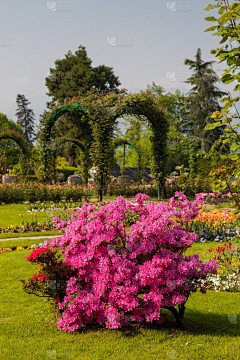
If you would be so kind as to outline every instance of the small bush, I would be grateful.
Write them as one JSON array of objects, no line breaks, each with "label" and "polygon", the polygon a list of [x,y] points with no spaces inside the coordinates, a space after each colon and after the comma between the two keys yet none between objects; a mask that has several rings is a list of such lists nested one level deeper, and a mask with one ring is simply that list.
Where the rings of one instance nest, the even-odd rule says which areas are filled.
[{"label": "small bush", "polygon": [[[197,215],[197,208],[198,200],[190,203],[182,193],[177,193],[177,199],[171,198],[169,204],[152,202],[144,205],[144,200],[149,197],[139,193],[135,199],[135,203],[128,202],[122,197],[97,210],[94,205],[85,203],[79,211],[77,218],[69,222],[63,237],[54,239],[51,243],[45,241],[44,246],[50,246],[38,252],[34,251],[27,260],[43,264],[39,274],[33,276],[28,282],[24,289],[30,293],[41,292],[43,297],[46,293],[57,303],[60,314],[58,321],[58,328],[70,332],[76,331],[86,324],[96,322],[109,328],[114,329],[126,326],[132,322],[145,323],[155,322],[161,324],[164,318],[161,309],[167,309],[174,315],[179,325],[183,325],[183,319],[185,308],[185,303],[191,294],[199,289],[205,294],[208,285],[207,278],[209,274],[216,274],[217,261],[212,260],[206,263],[199,260],[199,255],[184,256],[184,252],[192,245],[197,235],[184,230],[184,225]],[[62,292],[51,293],[47,288],[49,280],[53,280],[55,286],[59,278],[59,272],[53,274],[52,267],[59,269],[59,263],[51,264],[51,260],[58,248],[64,253],[64,260],[61,264],[60,273],[66,281]],[[128,230],[129,219],[132,224]],[[127,216],[130,211],[131,219]]]}]

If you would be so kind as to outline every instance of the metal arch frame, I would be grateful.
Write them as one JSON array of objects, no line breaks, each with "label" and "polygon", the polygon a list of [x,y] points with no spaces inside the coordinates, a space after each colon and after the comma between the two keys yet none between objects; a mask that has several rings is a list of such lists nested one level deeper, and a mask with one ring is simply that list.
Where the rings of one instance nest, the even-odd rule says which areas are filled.
[{"label": "metal arch frame", "polygon": [[22,150],[25,156],[27,153],[26,149],[24,149],[23,145],[16,139],[10,135],[9,136],[7,135],[1,135],[0,133],[0,140],[5,139],[10,139],[16,142]]},{"label": "metal arch frame", "polygon": [[81,150],[85,152],[86,153],[87,153],[87,149],[84,144],[77,140],[65,139],[66,140],[62,140],[59,144],[59,146],[67,142],[69,142],[73,143],[81,148]]},{"label": "metal arch frame", "polygon": [[[48,120],[46,126],[46,130],[49,132],[54,124],[57,120],[60,117],[64,114],[68,112],[71,109],[76,109],[81,110],[85,112],[88,112],[88,110],[82,107],[75,105],[67,105],[69,106],[65,106],[57,110]],[[47,135],[46,137],[48,137]]]},{"label": "metal arch frame", "polygon": [[141,161],[141,157],[136,147],[132,144],[125,140],[120,140],[116,139],[119,141],[116,141],[115,146],[115,150],[118,147],[123,145],[124,147],[123,158],[124,156],[124,165],[125,163],[125,145],[128,145],[132,147],[136,152],[138,156],[138,171],[139,181],[140,179],[140,171]]},{"label": "metal arch frame", "polygon": [[4,139],[8,139],[12,140],[18,144],[18,145],[21,149],[23,153],[22,157],[22,161],[23,171],[24,169],[24,156],[28,155],[27,154],[27,151],[21,143],[22,142],[20,142],[12,136],[11,135],[7,136],[9,135],[1,135],[0,133],[0,141]]},{"label": "metal arch frame", "polygon": [[45,139],[45,145],[44,164],[44,183],[46,183],[47,162],[47,153],[46,149],[47,145],[47,141],[48,141],[50,137],[50,133],[51,129],[54,124],[58,119],[60,117],[67,112],[72,109],[76,109],[81,110],[85,112],[88,112],[88,110],[80,106],[74,105],[69,105],[62,107],[55,112],[54,113],[48,120],[46,125],[45,129],[47,133]]}]

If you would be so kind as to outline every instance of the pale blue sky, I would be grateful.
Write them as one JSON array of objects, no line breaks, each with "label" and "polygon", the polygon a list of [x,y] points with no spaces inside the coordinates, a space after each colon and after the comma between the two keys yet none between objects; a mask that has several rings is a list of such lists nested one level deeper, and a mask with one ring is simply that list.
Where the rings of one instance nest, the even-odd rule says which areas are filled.
[{"label": "pale blue sky", "polygon": [[[202,56],[205,61],[215,59],[210,50],[218,46],[219,39],[203,31],[212,24],[203,19],[210,14],[203,9],[209,4],[209,0],[195,0],[183,2],[168,2],[160,0],[92,0],[49,3],[43,0],[2,0],[0,6],[0,112],[4,112],[15,121],[16,97],[18,93],[25,95],[30,101],[37,118],[42,113],[49,98],[46,94],[45,79],[50,67],[54,67],[54,60],[63,58],[70,49],[74,53],[80,44],[84,46],[95,67],[102,64],[113,67],[114,71],[118,75],[123,87],[130,91],[137,92],[153,82],[164,87],[171,92],[178,88],[186,93],[190,87],[183,82],[190,74],[187,66],[183,65],[185,58],[194,58],[198,47],[202,48]],[[129,46],[119,46],[121,40],[116,41],[116,46],[110,46],[114,40],[107,42],[108,37],[122,39],[131,38]],[[223,69],[224,65],[215,64],[215,70]],[[219,86],[225,90],[224,85]]]}]

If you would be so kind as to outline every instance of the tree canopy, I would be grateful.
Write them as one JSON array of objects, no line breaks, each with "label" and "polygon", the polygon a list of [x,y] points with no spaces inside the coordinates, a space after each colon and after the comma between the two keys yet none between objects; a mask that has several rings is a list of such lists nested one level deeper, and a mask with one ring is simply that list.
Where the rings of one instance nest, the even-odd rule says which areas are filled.
[{"label": "tree canopy", "polygon": [[[215,141],[219,139],[224,133],[224,128],[217,128],[210,131],[204,130],[207,125],[215,121],[210,117],[214,111],[220,111],[221,109],[219,101],[226,93],[220,90],[216,85],[219,79],[212,67],[214,61],[203,62],[201,50],[199,47],[194,60],[186,59],[185,64],[194,72],[185,83],[189,83],[192,87],[188,94],[188,104],[189,112],[188,116],[189,118],[187,130],[190,135],[195,137],[202,145],[202,147],[205,152],[209,152]],[[221,150],[226,152],[228,150],[226,144]]]},{"label": "tree canopy", "polygon": [[[20,150],[18,146],[14,141],[8,139],[4,139],[0,141],[0,157],[5,155],[6,161],[7,168],[8,166],[17,164],[19,160]],[[19,133],[23,134],[21,127],[12,120],[9,120],[5,114],[0,113],[0,133],[5,131],[8,130],[14,130]]]},{"label": "tree canopy", "polygon": [[70,50],[65,56],[65,58],[56,60],[55,63],[55,68],[50,68],[50,75],[45,79],[48,90],[47,95],[51,96],[54,102],[62,103],[67,99],[72,98],[80,93],[85,94],[91,90],[95,90],[99,92],[104,91],[108,91],[119,92],[119,87],[121,84],[118,78],[114,73],[113,68],[105,65],[101,65],[96,67],[92,67],[92,61],[88,56],[84,46],[79,46],[74,55]]}]

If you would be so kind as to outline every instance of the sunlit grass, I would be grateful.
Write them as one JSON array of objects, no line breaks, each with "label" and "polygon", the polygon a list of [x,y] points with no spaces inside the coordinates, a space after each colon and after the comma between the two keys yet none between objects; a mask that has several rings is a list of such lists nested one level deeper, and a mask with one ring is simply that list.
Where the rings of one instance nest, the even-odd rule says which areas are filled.
[{"label": "sunlit grass", "polygon": [[[21,360],[30,359],[59,359],[94,360],[119,359],[143,360],[154,359],[158,360],[179,359],[206,359],[210,360],[223,359],[240,359],[240,293],[217,292],[209,291],[204,295],[199,292],[192,295],[186,305],[185,323],[186,327],[185,331],[177,329],[175,321],[172,316],[166,311],[167,315],[162,326],[155,327],[147,326],[132,326],[127,329],[118,330],[109,330],[97,328],[84,330],[77,333],[71,334],[58,330],[52,314],[50,304],[43,299],[23,292],[19,279],[28,279],[37,268],[26,261],[26,257],[30,254],[31,250],[28,250],[0,254],[0,269],[1,291],[0,314],[0,359],[17,359]],[[188,254],[198,252],[202,258],[209,258],[208,248],[220,245],[215,243],[194,244],[193,248],[188,250]],[[13,245],[30,245],[32,240],[3,241],[4,246]],[[235,317],[230,315],[238,315],[237,322]],[[126,330],[131,332],[126,334]]]}]

